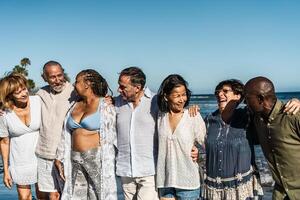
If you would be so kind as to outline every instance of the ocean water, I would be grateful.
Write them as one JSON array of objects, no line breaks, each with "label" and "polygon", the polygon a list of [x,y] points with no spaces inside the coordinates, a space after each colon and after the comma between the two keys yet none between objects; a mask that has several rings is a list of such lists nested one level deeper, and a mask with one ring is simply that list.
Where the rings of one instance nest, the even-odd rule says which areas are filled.
[{"label": "ocean water", "polygon": [[[256,146],[255,150],[256,154],[256,162],[259,168],[261,176],[261,180],[263,184],[265,192],[265,196],[264,199],[266,200],[270,200],[271,196],[273,181],[266,161],[259,146]],[[203,118],[208,114],[216,110],[217,106],[216,100],[214,95],[208,94],[206,95],[193,95],[191,99],[191,104],[198,104],[200,107],[200,112],[203,117]],[[4,186],[2,181],[3,179],[3,171],[2,160],[1,158],[0,165],[0,199],[11,200],[17,199],[17,194],[15,186],[14,185],[13,189],[9,190]],[[290,99],[292,98],[296,98],[300,99],[300,92],[286,92],[282,93],[277,93],[277,97],[281,100],[285,102]]]}]

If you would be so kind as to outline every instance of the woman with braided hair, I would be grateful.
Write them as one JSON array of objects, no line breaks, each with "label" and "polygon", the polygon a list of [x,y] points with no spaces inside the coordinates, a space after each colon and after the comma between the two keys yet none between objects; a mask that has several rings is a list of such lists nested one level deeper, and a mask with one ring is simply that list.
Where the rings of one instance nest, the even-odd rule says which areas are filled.
[{"label": "woman with braided hair", "polygon": [[113,105],[106,104],[103,97],[105,97],[109,89],[107,82],[97,71],[90,69],[86,69],[77,74],[74,86],[80,98],[69,111],[65,120],[65,129],[62,142],[58,150],[57,159],[63,162],[64,169],[63,171],[59,161],[55,163],[61,174],[61,178],[65,180],[65,184],[62,195],[62,199],[117,199],[114,159],[115,153],[114,145],[116,141],[115,114]]}]

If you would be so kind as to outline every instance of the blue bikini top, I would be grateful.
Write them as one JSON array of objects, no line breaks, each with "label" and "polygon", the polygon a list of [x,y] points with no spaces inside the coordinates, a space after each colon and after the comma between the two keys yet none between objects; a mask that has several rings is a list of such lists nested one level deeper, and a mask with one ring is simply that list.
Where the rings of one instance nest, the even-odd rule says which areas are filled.
[{"label": "blue bikini top", "polygon": [[78,128],[83,128],[91,131],[95,131],[100,129],[100,117],[99,106],[96,112],[92,114],[87,116],[80,121],[79,123],[74,120],[71,114],[69,116],[67,120],[67,127],[72,131]]}]

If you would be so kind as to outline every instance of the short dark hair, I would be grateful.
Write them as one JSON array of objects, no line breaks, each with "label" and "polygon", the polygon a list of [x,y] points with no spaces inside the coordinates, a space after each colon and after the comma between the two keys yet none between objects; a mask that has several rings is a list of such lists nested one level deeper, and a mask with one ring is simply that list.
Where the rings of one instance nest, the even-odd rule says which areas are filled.
[{"label": "short dark hair", "polygon": [[234,79],[229,79],[227,80],[222,81],[216,86],[215,91],[215,95],[219,94],[218,93],[218,91],[220,91],[224,85],[226,85],[230,86],[233,92],[233,93],[237,95],[238,93],[241,96],[240,101],[242,101],[244,97],[244,85],[240,80]]},{"label": "short dark hair", "polygon": [[253,78],[248,81],[245,86],[245,90],[244,90],[246,94],[254,94],[257,96],[262,97],[266,99],[270,99],[273,103],[275,103],[277,99],[275,92],[275,88],[273,82],[269,79],[265,77],[261,76],[259,76],[254,78]]},{"label": "short dark hair", "polygon": [[45,68],[48,66],[58,66],[64,71],[63,67],[62,66],[59,62],[51,60],[47,62],[46,62],[43,67],[43,74],[45,72]]},{"label": "short dark hair", "polygon": [[84,81],[89,81],[91,85],[90,85],[92,90],[95,95],[101,97],[105,97],[109,89],[111,93],[112,93],[111,89],[109,87],[107,82],[96,70],[90,69],[85,69],[87,70],[83,70],[77,74],[77,78],[79,76],[83,76]]},{"label": "short dark hair", "polygon": [[60,63],[56,61],[51,60],[47,62],[46,62],[43,67],[43,70],[42,75],[41,75],[44,80],[47,81],[47,77],[45,76],[47,76],[45,72],[46,67],[51,66],[59,66],[62,70],[63,73],[66,79],[66,74],[64,73],[64,69]]},{"label": "short dark hair", "polygon": [[160,86],[158,93],[158,97],[157,101],[159,109],[162,112],[168,112],[170,111],[168,103],[166,100],[166,96],[170,95],[171,91],[175,88],[180,86],[184,86],[186,90],[187,100],[184,106],[185,107],[187,107],[189,104],[190,99],[191,95],[191,91],[188,88],[188,84],[186,80],[181,76],[177,74],[172,74],[170,75],[164,79]]},{"label": "short dark hair", "polygon": [[135,85],[139,84],[144,88],[146,81],[146,77],[143,71],[138,67],[129,67],[124,69],[120,72],[120,76],[119,77],[123,76],[127,76],[130,77],[130,80],[133,85]]}]

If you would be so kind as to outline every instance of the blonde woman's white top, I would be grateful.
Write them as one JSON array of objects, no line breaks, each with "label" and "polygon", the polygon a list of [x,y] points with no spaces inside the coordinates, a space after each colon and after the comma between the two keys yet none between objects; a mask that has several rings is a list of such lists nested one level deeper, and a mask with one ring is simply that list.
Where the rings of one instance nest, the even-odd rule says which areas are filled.
[{"label": "blonde woman's white top", "polygon": [[15,112],[11,111],[6,111],[4,115],[0,117],[0,137],[10,137],[9,165],[9,170],[12,177],[14,183],[21,185],[26,185],[33,184],[37,182],[37,159],[35,154],[35,150],[38,139],[41,120],[41,102],[39,96],[30,96],[30,109],[31,121],[28,127],[25,125],[16,114]]}]

